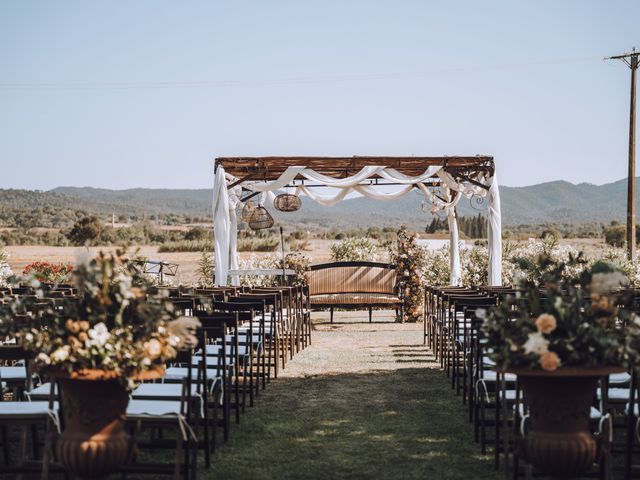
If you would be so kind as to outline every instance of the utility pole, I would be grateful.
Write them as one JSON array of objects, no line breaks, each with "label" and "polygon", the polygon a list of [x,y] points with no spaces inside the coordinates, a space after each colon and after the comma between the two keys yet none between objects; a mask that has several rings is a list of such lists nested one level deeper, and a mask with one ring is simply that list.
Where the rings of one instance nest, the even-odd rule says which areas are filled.
[{"label": "utility pole", "polygon": [[631,52],[606,58],[607,59],[621,60],[630,68],[631,72],[630,103],[630,114],[628,155],[629,163],[628,167],[627,198],[627,240],[628,258],[634,261],[636,254],[636,244],[635,240],[636,220],[635,210],[636,206],[635,183],[636,183],[635,172],[636,161],[635,156],[636,146],[635,142],[636,126],[636,72],[638,68],[638,57],[640,54],[634,47]]}]

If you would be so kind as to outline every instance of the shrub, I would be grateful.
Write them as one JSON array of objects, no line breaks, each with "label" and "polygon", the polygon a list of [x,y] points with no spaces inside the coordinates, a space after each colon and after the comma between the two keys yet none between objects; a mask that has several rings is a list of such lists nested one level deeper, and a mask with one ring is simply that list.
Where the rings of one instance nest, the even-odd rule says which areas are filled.
[{"label": "shrub", "polygon": [[214,247],[211,239],[207,240],[192,240],[194,241],[183,240],[175,242],[169,242],[160,246],[158,252],[162,253],[185,252],[199,252],[204,250],[213,251]]},{"label": "shrub", "polygon": [[76,245],[89,245],[94,244],[101,234],[103,228],[102,223],[98,217],[94,215],[84,217],[74,223],[74,226],[68,234],[68,239]]},{"label": "shrub", "polygon": [[626,240],[626,226],[618,224],[614,224],[604,230],[605,242],[609,245],[615,247],[624,247]]},{"label": "shrub", "polygon": [[378,259],[378,245],[369,239],[364,237],[358,238],[346,238],[338,242],[331,244],[330,248],[331,254],[331,258],[335,261],[374,261]]},{"label": "shrub", "polygon": [[185,235],[185,240],[201,240],[199,241],[210,239],[212,235],[210,230],[199,226],[197,226],[190,229]]},{"label": "shrub", "polygon": [[203,250],[196,271],[197,279],[199,286],[204,287],[209,287],[213,286],[213,280],[215,269],[215,263],[213,255],[208,252],[207,250]]}]

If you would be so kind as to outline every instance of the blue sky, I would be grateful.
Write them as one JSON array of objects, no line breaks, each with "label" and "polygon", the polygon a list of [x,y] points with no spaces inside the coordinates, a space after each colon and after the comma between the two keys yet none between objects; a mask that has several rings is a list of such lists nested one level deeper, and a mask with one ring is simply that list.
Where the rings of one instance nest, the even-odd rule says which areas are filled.
[{"label": "blue sky", "polygon": [[460,155],[487,154],[495,157],[502,185],[525,185],[557,179],[602,184],[626,176],[628,121],[629,70],[623,63],[602,61],[602,57],[640,47],[639,1],[401,1],[166,1],[162,0],[109,2],[0,0],[0,187],[49,189],[58,186],[202,188],[211,186],[213,157],[240,155]]}]

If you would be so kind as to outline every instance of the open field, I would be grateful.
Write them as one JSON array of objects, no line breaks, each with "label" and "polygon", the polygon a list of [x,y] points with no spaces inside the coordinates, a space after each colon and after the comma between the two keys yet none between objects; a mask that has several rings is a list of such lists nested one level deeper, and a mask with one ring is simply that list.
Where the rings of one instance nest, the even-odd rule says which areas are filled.
[{"label": "open field", "polygon": [[[3,248],[9,255],[9,264],[14,272],[21,272],[25,265],[35,261],[62,262],[75,262],[78,256],[86,254],[87,249],[83,247],[60,247],[37,245],[33,246],[8,246]],[[139,250],[140,254],[154,260],[161,260],[179,265],[177,277],[173,283],[180,284],[192,283],[197,280],[196,272],[201,255],[199,252],[158,253],[158,246],[141,246],[139,247],[131,247],[131,251]],[[329,248],[333,240],[311,239],[309,243],[309,250],[303,253],[311,258],[314,263],[329,261],[330,255]],[[561,244],[569,244],[585,252],[589,257],[597,256],[606,246],[602,239],[562,239]],[[92,255],[101,250],[108,251],[114,251],[117,247],[90,247],[89,251]],[[241,252],[240,257],[246,258],[252,255],[262,256],[270,254],[261,253]],[[275,251],[272,255],[279,255]]]}]

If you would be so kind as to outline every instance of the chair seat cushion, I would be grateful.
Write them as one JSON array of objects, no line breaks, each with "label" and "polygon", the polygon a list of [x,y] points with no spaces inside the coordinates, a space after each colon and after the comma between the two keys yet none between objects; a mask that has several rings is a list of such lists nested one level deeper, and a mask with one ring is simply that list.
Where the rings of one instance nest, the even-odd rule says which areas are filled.
[{"label": "chair seat cushion", "polygon": [[28,392],[25,392],[26,397],[32,400],[39,400],[48,399],[50,394],[51,386],[52,385],[49,381],[33,389]]},{"label": "chair seat cushion", "polygon": [[129,401],[127,409],[127,417],[130,419],[136,417],[146,417],[151,418],[155,417],[180,416],[180,401],[160,400],[138,400],[134,399]]},{"label": "chair seat cushion", "polygon": [[[131,396],[134,399],[144,399],[142,398],[165,400],[169,399],[174,400],[180,400],[182,396],[183,386],[181,383],[147,383],[139,385],[132,393]],[[195,384],[191,384],[191,392],[192,396],[199,395],[198,390],[198,386]]]},{"label": "chair seat cushion", "polygon": [[[31,402],[27,401],[23,402],[9,401],[2,401],[0,404],[0,418],[4,418],[11,419],[11,417],[23,416],[34,417],[48,417],[50,412],[49,403],[45,401],[39,401]],[[57,409],[57,404],[54,404],[54,409]]]},{"label": "chair seat cushion", "polygon": [[335,294],[330,294],[314,295],[310,296],[310,301],[311,305],[365,305],[369,304],[373,305],[378,304],[396,304],[400,303],[399,297],[390,294],[374,293],[337,293]]},{"label": "chair seat cushion", "polygon": [[27,376],[27,372],[25,366],[14,366],[12,367],[0,367],[0,379],[4,381],[13,381],[26,380]]}]

